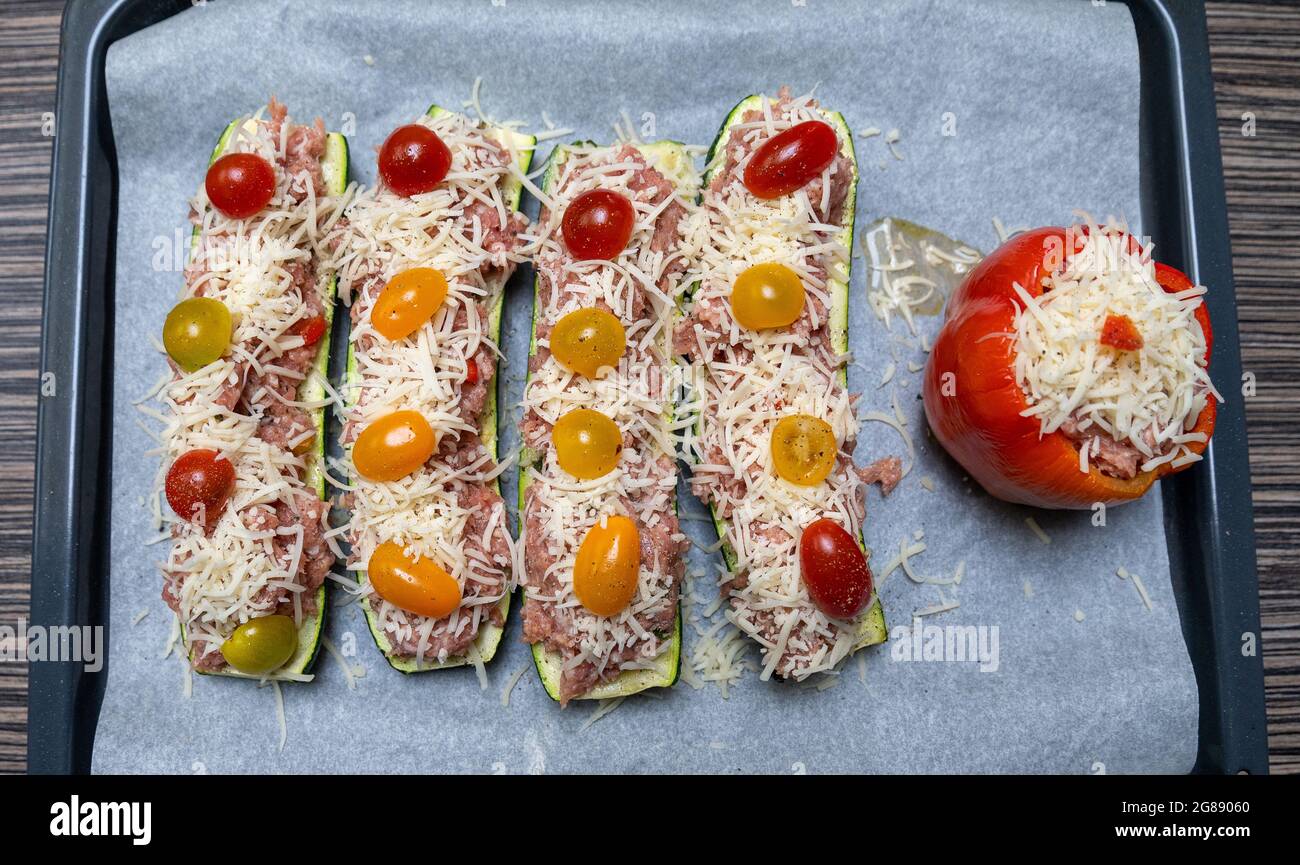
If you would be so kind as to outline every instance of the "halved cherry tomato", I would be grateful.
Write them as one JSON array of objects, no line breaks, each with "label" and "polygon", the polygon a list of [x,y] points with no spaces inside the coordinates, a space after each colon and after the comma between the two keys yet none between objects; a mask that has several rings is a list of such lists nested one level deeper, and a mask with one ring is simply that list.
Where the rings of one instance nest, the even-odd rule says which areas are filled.
[{"label": "halved cherry tomato", "polygon": [[479,380],[479,372],[478,365],[473,358],[466,359],[466,375],[464,381],[464,385],[471,386],[476,384]]},{"label": "halved cherry tomato", "polygon": [[741,273],[734,283],[730,298],[733,316],[740,325],[751,330],[787,327],[799,318],[805,304],[805,289],[798,275],[790,267],[777,263],[765,263],[751,266]]},{"label": "halved cherry tomato", "polygon": [[427,556],[416,559],[407,555],[401,545],[389,541],[379,545],[369,559],[368,574],[371,585],[380,597],[403,610],[436,619],[444,618],[459,607],[462,595],[458,581]]},{"label": "halved cherry tomato", "polygon": [[598,411],[587,409],[575,409],[561,416],[556,422],[552,431],[552,438],[560,467],[577,479],[593,479],[601,477],[613,469],[618,463],[622,448],[622,434],[612,419]]},{"label": "halved cherry tomato", "polygon": [[400,126],[390,134],[381,147],[378,159],[379,172],[386,185],[399,195],[408,197],[433,190],[447,176],[453,158],[447,146],[435,132],[419,123]]},{"label": "halved cherry tomato", "polygon": [[253,619],[240,625],[223,643],[220,650],[229,665],[240,672],[251,675],[264,675],[281,667],[293,657],[298,645],[297,628],[293,619],[284,615],[271,615]]},{"label": "halved cherry tomato", "polygon": [[750,192],[760,199],[774,199],[798,190],[822,173],[832,162],[839,147],[837,135],[829,124],[819,121],[805,121],[774,136],[758,148],[746,166],[743,175],[743,183]]},{"label": "halved cherry tomato", "polygon": [[185,372],[194,372],[219,359],[229,347],[233,326],[229,309],[221,302],[213,298],[193,297],[181,301],[169,312],[163,327],[163,343],[169,357]]},{"label": "halved cherry tomato", "polygon": [[823,518],[815,521],[804,529],[799,544],[799,556],[802,579],[814,604],[829,617],[842,620],[853,618],[866,606],[872,595],[873,579],[865,556],[859,545],[843,527],[831,519]]},{"label": "halved cherry tomato", "polygon": [[609,190],[595,189],[579,195],[570,202],[564,213],[561,226],[565,244],[572,255],[579,260],[611,260],[617,257],[627,245],[635,225],[635,211],[632,204],[625,196]]},{"label": "halved cherry tomato", "polygon": [[832,427],[825,420],[808,415],[798,414],[782,418],[773,426],[770,441],[774,467],[778,475],[789,482],[804,486],[814,486],[824,481],[834,467],[838,447]]},{"label": "halved cherry tomato", "polygon": [[327,324],[325,317],[320,315],[300,320],[290,327],[289,334],[302,336],[305,346],[312,346],[319,342],[326,330]]},{"label": "halved cherry tomato", "polygon": [[231,219],[244,219],[261,211],[273,198],[276,182],[275,170],[265,158],[251,153],[232,153],[217,159],[208,169],[205,180],[205,189],[208,199],[216,209]]},{"label": "halved cherry tomato", "polygon": [[1138,351],[1144,346],[1144,339],[1132,319],[1125,315],[1108,314],[1104,322],[1099,341],[1103,344],[1124,351]]},{"label": "halved cherry tomato", "polygon": [[385,415],[372,422],[362,431],[353,445],[352,460],[357,471],[365,478],[377,481],[396,481],[422,467],[435,450],[437,441],[431,426],[418,411],[404,410]]},{"label": "halved cherry tomato", "polygon": [[613,515],[606,517],[604,527],[598,523],[590,529],[579,547],[573,573],[573,590],[581,604],[591,612],[599,616],[610,617],[619,614],[630,604],[637,590],[641,555],[639,534],[635,522],[626,516]]},{"label": "halved cherry tomato", "polygon": [[448,293],[448,284],[442,273],[435,269],[424,267],[414,267],[399,272],[390,279],[378,296],[371,310],[371,323],[377,331],[390,340],[400,340],[412,334],[428,321],[445,301]]},{"label": "halved cherry tomato", "polygon": [[214,524],[233,493],[235,482],[235,471],[232,463],[213,449],[194,449],[178,457],[168,470],[165,481],[165,494],[169,504],[176,514],[201,526]]},{"label": "halved cherry tomato", "polygon": [[568,313],[553,328],[550,338],[550,349],[556,360],[566,368],[589,378],[596,378],[602,368],[616,366],[627,346],[623,324],[610,312],[597,308],[584,308]]}]

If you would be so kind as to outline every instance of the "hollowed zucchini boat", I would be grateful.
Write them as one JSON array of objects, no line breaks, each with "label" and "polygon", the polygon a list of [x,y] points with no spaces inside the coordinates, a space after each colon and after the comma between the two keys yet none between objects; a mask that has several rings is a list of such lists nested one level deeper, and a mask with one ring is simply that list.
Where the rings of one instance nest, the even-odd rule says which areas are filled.
[{"label": "hollowed zucchini boat", "polygon": [[[842,114],[818,107],[821,117],[834,128],[840,141],[840,152],[852,166],[853,178],[843,205],[846,222],[839,236],[846,249],[852,250],[857,189],[859,174],[852,133]],[[829,323],[831,346],[839,353],[848,353],[849,284],[852,257],[835,273],[827,272],[831,303]],[[736,124],[751,110],[762,110],[765,97],[759,93],[742,99],[728,114],[708,152],[706,165],[710,166],[704,175],[700,199],[718,172],[726,167],[725,160],[715,164],[717,154],[724,151]],[[882,606],[877,593],[867,612],[861,616],[854,651],[872,645],[883,643],[889,637]],[[711,504],[710,511],[728,570],[735,575],[737,561],[734,549],[727,539],[725,522]],[[847,368],[842,366],[839,371],[840,383],[847,388]],[[859,546],[870,556],[861,530],[857,539]],[[697,422],[696,433],[702,435],[704,419],[702,412]]]},{"label": "hollowed zucchini boat", "polygon": [[[669,648],[660,654],[653,668],[622,671],[617,677],[597,685],[585,694],[572,698],[576,700],[609,699],[629,696],[649,689],[674,686],[680,674],[682,643],[682,619],[679,601]],[[638,150],[655,159],[656,166],[675,182],[681,182],[688,172],[693,172],[692,160],[684,144],[669,139],[636,145]],[[540,642],[531,645],[535,667],[547,693],[555,702],[560,700],[560,680],[563,662],[561,656],[548,650]],[[559,170],[572,151],[569,146],[557,145],[548,158],[540,187],[548,195],[553,193],[559,178]],[[525,494],[529,483],[527,469],[541,462],[543,454],[525,447],[521,453],[518,492],[518,507],[522,536],[525,507]],[[540,273],[534,280],[534,308],[529,356],[536,355],[536,324],[542,305],[540,298],[541,278]],[[672,328],[665,328],[661,350],[669,363],[676,363],[671,344]],[[673,404],[669,399],[666,409],[668,423],[673,421]],[[594,142],[578,142],[571,146],[594,147]]]},{"label": "hollowed zucchini boat", "polygon": [[[326,589],[323,584],[316,592],[314,613],[305,616],[298,632],[298,647],[292,658],[268,676],[283,672],[294,675],[306,674],[310,671],[319,652],[323,632],[326,606]],[[324,309],[326,328],[320,340],[314,370],[318,375],[305,379],[298,391],[298,400],[306,402],[324,399],[325,389],[322,383],[327,377],[331,329],[337,292],[337,278],[331,275],[326,286]],[[326,136],[325,151],[321,159],[322,174],[330,196],[342,195],[349,182],[349,148],[345,135],[330,132]],[[325,454],[325,408],[311,410],[316,431],[311,453],[313,458],[307,466],[303,479],[304,485],[315,490],[322,500],[326,498],[326,484],[323,469]],[[231,138],[242,122],[238,119],[229,123],[220,136],[210,156],[209,167],[225,153]],[[227,667],[218,671],[194,670],[200,674],[244,678],[259,678]],[[196,246],[200,239],[200,226],[194,226],[190,242]],[[180,625],[180,641],[185,645],[185,629],[183,621]],[[191,650],[189,657],[192,666],[194,655]]]},{"label": "hollowed zucchini boat", "polygon": [[[416,657],[395,654],[368,597],[363,597],[361,602],[372,637],[391,667],[403,673],[412,673],[465,666],[472,662],[468,654],[450,657],[444,662],[428,662]],[[480,419],[480,440],[495,462],[499,456],[499,409],[497,391],[497,373],[495,372]],[[488,126],[483,133],[517,155],[520,174],[528,174],[536,138],[502,127]],[[498,604],[503,621],[500,626],[484,621],[473,644],[480,661],[485,664],[493,659],[501,643],[510,607],[510,595],[506,594]],[[489,316],[488,336],[499,345],[506,280],[502,279],[496,289]],[[505,181],[502,198],[511,211],[519,211],[523,184],[515,178]],[[353,345],[349,343],[346,370],[346,379],[350,391],[358,379],[357,364]],[[435,119],[453,112],[434,103],[425,113]],[[499,479],[493,479],[490,487],[500,494]]]}]

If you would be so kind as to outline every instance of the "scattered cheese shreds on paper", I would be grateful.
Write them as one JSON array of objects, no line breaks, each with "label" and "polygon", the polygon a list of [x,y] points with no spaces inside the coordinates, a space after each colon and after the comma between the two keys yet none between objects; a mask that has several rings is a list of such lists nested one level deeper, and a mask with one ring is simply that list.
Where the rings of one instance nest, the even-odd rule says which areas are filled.
[{"label": "scattered cheese shreds on paper", "polygon": [[580,732],[584,731],[601,719],[616,710],[625,701],[625,696],[616,698],[600,700],[596,709],[592,711],[580,728]]},{"label": "scattered cheese shreds on paper", "polygon": [[1147,610],[1153,609],[1149,595],[1143,582],[1137,574],[1130,573],[1127,569],[1121,566],[1116,569],[1116,574],[1120,579],[1130,581],[1134,586]]},{"label": "scattered cheese shreds on paper", "polygon": [[511,695],[513,690],[527,670],[529,665],[526,665],[521,667],[512,674],[505,684],[502,691],[500,700],[503,708],[508,708]]},{"label": "scattered cheese shreds on paper", "polygon": [[1024,521],[1029,528],[1042,543],[1046,545],[1051,543],[1051,539],[1033,517],[1026,517]]}]

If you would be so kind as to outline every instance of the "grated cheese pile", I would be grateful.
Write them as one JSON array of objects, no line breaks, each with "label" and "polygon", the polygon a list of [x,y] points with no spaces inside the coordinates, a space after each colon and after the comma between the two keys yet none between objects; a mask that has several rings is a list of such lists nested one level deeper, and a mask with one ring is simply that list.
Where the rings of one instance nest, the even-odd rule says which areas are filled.
[{"label": "grated cheese pile", "polygon": [[[1123,477],[1133,475],[1116,466],[1128,453],[1144,473],[1168,462],[1177,467],[1202,459],[1188,445],[1206,441],[1203,433],[1189,432],[1210,398],[1222,400],[1207,374],[1204,334],[1194,315],[1207,289],[1199,285],[1178,293],[1167,293],[1156,280],[1151,246],[1132,249],[1126,229],[1112,221],[1102,228],[1089,220],[1081,245],[1066,256],[1062,267],[1045,277],[1041,294],[1036,296],[1020,285],[1014,286],[1021,303],[1015,316],[1016,376],[1030,406],[1020,414],[1039,419],[1041,435],[1061,430],[1080,444],[1080,471],[1089,472],[1089,458],[1106,457],[1106,469]],[[1135,351],[1123,351],[1102,344],[1098,339],[1108,315],[1125,315],[1136,325],[1144,344]]]},{"label": "grated cheese pile", "polygon": [[[844,219],[826,221],[836,210],[833,189],[854,183],[851,164],[843,157],[831,163],[822,177],[790,195],[771,200],[756,199],[740,182],[747,159],[764,141],[799,122],[828,119],[810,96],[790,98],[784,93],[734,124],[716,157],[718,173],[704,193],[702,207],[691,227],[698,256],[690,276],[697,283],[691,317],[678,332],[677,351],[692,355],[692,411],[698,415],[698,426],[686,432],[685,447],[693,463],[693,489],[710,503],[724,535],[733,576],[728,583],[733,623],[762,647],[762,678],[775,674],[799,679],[830,670],[855,650],[860,622],[832,621],[812,603],[800,577],[796,553],[803,527],[824,516],[837,520],[856,538],[863,518],[863,483],[855,472],[850,456],[859,427],[841,370],[847,360],[831,344],[828,310],[844,300],[850,254]],[[808,295],[803,316],[789,328],[754,332],[739,327],[731,316],[729,297],[735,278],[750,265],[766,262],[784,263],[800,276]],[[825,483],[811,488],[792,484],[775,475],[769,444],[772,425],[781,417],[796,413],[813,415],[829,422],[841,447],[837,463]]]},{"label": "grated cheese pile", "polygon": [[[533,246],[538,276],[535,316],[536,342],[524,399],[524,465],[526,570],[525,638],[562,655],[561,701],[580,695],[624,670],[652,668],[669,645],[683,567],[681,554],[687,542],[676,520],[677,475],[672,401],[676,378],[669,344],[683,286],[684,255],[681,232],[694,205],[698,179],[691,160],[679,146],[663,143],[610,147],[574,146],[566,148],[548,189]],[[613,514],[629,515],[637,524],[644,553],[636,593],[630,605],[615,618],[594,615],[581,606],[571,587],[577,550],[591,528]],[[558,229],[567,203],[593,188],[618,192],[633,202],[636,216],[631,240],[615,260],[578,262],[566,250]],[[574,310],[600,306],[618,317],[625,329],[627,348],[617,368],[594,380],[568,372],[550,353],[549,335],[556,322]],[[611,418],[623,433],[624,445],[618,466],[601,478],[579,481],[560,468],[549,434],[557,418],[576,408],[594,409]]]},{"label": "grated cheese pile", "polygon": [[[213,672],[226,667],[219,647],[239,624],[277,612],[291,614],[299,625],[317,614],[315,592],[333,560],[321,540],[325,508],[318,498],[316,453],[295,454],[313,441],[315,429],[305,430],[280,445],[263,439],[271,399],[282,399],[265,388],[246,395],[243,388],[249,376],[302,376],[277,365],[280,357],[303,346],[303,337],[289,334],[295,324],[329,306],[328,274],[317,269],[324,234],[336,215],[338,200],[319,196],[313,169],[319,161],[295,159],[289,144],[311,134],[291,124],[280,106],[275,104],[237,123],[224,152],[258,153],[276,168],[276,188],[271,202],[255,218],[234,221],[210,207],[202,185],[191,203],[198,229],[186,271],[185,297],[202,296],[219,300],[230,310],[234,327],[230,352],[192,374],[173,367],[173,376],[158,392],[161,409],[141,408],[163,426],[155,435],[161,446],[150,453],[161,457],[150,501],[156,521],[169,527],[173,543],[162,569],[167,580],[164,597],[177,613],[192,666]],[[233,496],[209,531],[174,514],[162,497],[167,470],[180,455],[199,448],[216,450],[234,464],[235,482]],[[308,410],[319,409],[325,402],[299,399],[289,404]],[[267,678],[303,678],[282,671]],[[285,166],[302,164],[301,170],[290,173]],[[304,384],[318,375],[312,367]]]},{"label": "grated cheese pile", "polygon": [[[361,590],[368,615],[387,641],[389,654],[415,659],[417,667],[471,656],[484,626],[502,626],[511,585],[513,546],[495,479],[502,469],[494,460],[495,426],[479,431],[480,415],[493,398],[489,396],[498,355],[495,340],[505,280],[521,260],[516,235],[527,221],[513,210],[510,194],[516,139],[507,132],[472,121],[459,114],[447,113],[415,121],[435,131],[453,154],[448,178],[430,193],[402,197],[382,186],[359,191],[339,228],[332,265],[337,268],[342,294],[350,299],[352,322],[343,442],[349,454],[341,469],[350,477],[350,521],[336,532],[346,534],[352,546],[348,569],[364,574],[374,549],[386,541],[398,542],[409,556],[428,557],[454,577],[462,588],[461,606],[447,617],[437,620],[400,609],[377,595],[366,581]],[[397,481],[383,482],[361,478],[351,466],[350,446],[366,425],[400,409],[418,411],[431,426],[439,443],[435,455],[419,470]],[[414,266],[441,271],[449,286],[446,301],[416,332],[395,342],[377,333],[370,321],[371,307],[390,278]]]}]

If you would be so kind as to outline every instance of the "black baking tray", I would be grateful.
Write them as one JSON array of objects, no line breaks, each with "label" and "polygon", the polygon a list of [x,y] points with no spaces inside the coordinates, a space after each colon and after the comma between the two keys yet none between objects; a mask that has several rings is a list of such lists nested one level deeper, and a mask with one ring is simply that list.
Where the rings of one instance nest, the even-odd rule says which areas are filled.
[{"label": "black baking tray", "polygon": [[[116,161],[105,82],[105,57],[109,44],[192,6],[194,0],[72,0],[63,18],[46,260],[41,371],[57,388],[39,404],[31,599],[32,625],[107,625],[111,474],[113,341],[117,188]],[[1171,568],[1184,632],[1199,688],[1200,720],[1197,773],[1268,772],[1257,577],[1247,442],[1242,399],[1225,402],[1203,465],[1161,482]],[[1140,145],[1143,225],[1167,262],[1214,289],[1207,297],[1215,332],[1212,368],[1223,391],[1242,377],[1221,159],[1203,5],[1189,0],[1130,0],[1140,48],[1141,91]],[[33,773],[88,772],[107,668],[92,674],[73,663],[29,663],[28,770]]]}]

